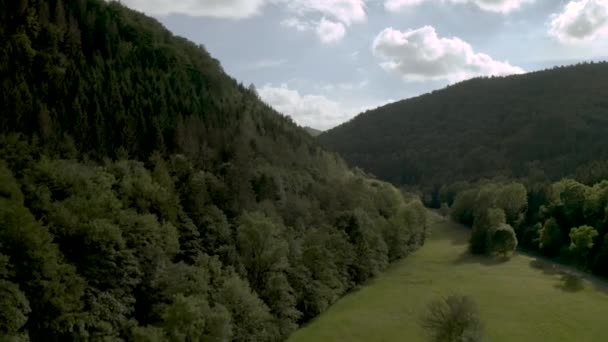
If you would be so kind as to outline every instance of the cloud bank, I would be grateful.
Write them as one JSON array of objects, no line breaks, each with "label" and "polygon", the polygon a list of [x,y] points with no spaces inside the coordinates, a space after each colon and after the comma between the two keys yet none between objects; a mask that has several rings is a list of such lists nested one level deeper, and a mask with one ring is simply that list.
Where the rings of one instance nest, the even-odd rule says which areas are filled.
[{"label": "cloud bank", "polygon": [[561,13],[554,16],[551,22],[549,34],[566,43],[586,41],[593,41],[602,38],[608,37],[608,0],[580,0],[569,2]]},{"label": "cloud bank", "polygon": [[293,12],[302,15],[309,13],[317,13],[343,23],[348,26],[355,22],[362,22],[367,19],[365,0],[283,0],[288,8]]},{"label": "cloud bank", "polygon": [[382,68],[389,72],[397,74],[407,80],[425,81],[430,80],[438,80],[459,81],[478,76],[498,76],[523,73],[523,69],[512,65],[507,62],[500,62],[485,54],[475,52],[470,44],[458,38],[439,38],[433,26],[425,26],[419,29],[402,32],[391,28],[384,29],[375,39],[372,48],[373,54],[385,60],[381,64]]},{"label": "cloud bank", "polygon": [[446,2],[460,4],[471,3],[483,10],[492,12],[507,13],[519,9],[523,4],[532,2],[535,0],[386,0],[384,4],[387,10],[393,12],[399,11],[405,8],[423,3],[432,1],[445,3]]}]

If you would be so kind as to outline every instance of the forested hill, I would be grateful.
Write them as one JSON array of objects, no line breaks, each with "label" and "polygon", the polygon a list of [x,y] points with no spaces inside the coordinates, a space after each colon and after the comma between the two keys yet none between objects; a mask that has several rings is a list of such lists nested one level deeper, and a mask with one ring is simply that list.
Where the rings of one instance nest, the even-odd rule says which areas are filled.
[{"label": "forested hill", "polygon": [[597,63],[555,68],[550,70],[499,78],[476,78],[421,96],[387,105],[360,115],[351,121],[322,134],[318,140],[325,146],[340,153],[347,161],[383,179],[402,184],[413,184],[431,187],[456,181],[498,176],[516,177],[545,174],[550,180],[577,172],[584,173],[590,162],[608,158],[608,63]]},{"label": "forested hill", "polygon": [[304,127],[304,128],[311,136],[315,137],[321,134],[323,132],[314,128],[308,127]]},{"label": "forested hill", "polygon": [[113,2],[98,0],[0,0],[0,285],[0,340],[23,341],[275,341],[285,339],[295,328],[326,309],[341,296],[384,269],[388,263],[408,255],[423,243],[425,235],[425,211],[418,199],[406,197],[390,185],[349,169],[338,156],[325,152],[307,132],[260,101],[254,89],[244,87],[225,74],[220,65],[201,47],[171,34],[156,21]]}]

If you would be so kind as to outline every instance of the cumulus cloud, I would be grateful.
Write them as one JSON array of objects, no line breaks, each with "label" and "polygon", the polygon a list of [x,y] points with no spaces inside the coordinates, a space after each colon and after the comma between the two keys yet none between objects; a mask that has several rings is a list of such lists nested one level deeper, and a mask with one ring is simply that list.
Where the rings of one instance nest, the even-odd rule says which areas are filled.
[{"label": "cumulus cloud", "polygon": [[292,17],[282,21],[280,25],[295,29],[300,32],[315,31],[322,43],[329,44],[339,42],[346,34],[346,29],[344,23],[329,20],[324,17],[319,21],[305,21],[296,17]]},{"label": "cumulus cloud", "polygon": [[327,44],[336,42],[342,39],[345,35],[345,25],[339,22],[336,22],[322,18],[316,30],[317,34],[322,42]]},{"label": "cumulus cloud", "polygon": [[295,122],[303,126],[307,126],[323,130],[331,128],[348,120],[364,110],[388,103],[387,101],[383,101],[365,106],[351,106],[328,98],[322,95],[302,95],[299,91],[289,88],[286,84],[276,87],[268,84],[256,90],[262,99],[279,112],[292,117]]},{"label": "cumulus cloud", "polygon": [[[525,3],[533,2],[534,0],[431,0],[435,2],[466,3],[470,3],[476,5],[481,9],[487,11],[504,13],[508,13],[521,7]],[[386,9],[389,11],[398,11],[407,7],[417,5],[430,0],[386,0],[384,4]]]},{"label": "cumulus cloud", "polygon": [[384,29],[375,39],[372,48],[374,55],[386,60],[380,65],[386,70],[400,75],[407,80],[439,80],[458,81],[477,76],[503,75],[523,73],[524,70],[505,62],[496,61],[486,54],[475,52],[470,44],[458,38],[439,38],[433,26],[425,26],[419,29],[402,32],[391,28]]},{"label": "cumulus cloud", "polygon": [[389,11],[395,12],[407,7],[417,5],[424,2],[429,1],[427,0],[386,0],[384,4],[385,8]]},{"label": "cumulus cloud", "polygon": [[208,17],[229,18],[238,19],[250,17],[259,13],[262,8],[270,0],[170,0],[122,0],[121,3],[150,15],[158,15],[160,16],[172,14],[180,14],[198,17]]},{"label": "cumulus cloud", "polygon": [[591,41],[608,36],[608,0],[581,0],[569,2],[565,7],[562,13],[554,16],[551,22],[549,34],[563,42],[570,43],[570,42]]},{"label": "cumulus cloud", "polygon": [[318,13],[324,16],[330,17],[338,21],[343,23],[347,26],[354,22],[366,21],[366,6],[364,0],[285,0],[287,5],[292,11],[301,15],[308,13]]},{"label": "cumulus cloud", "polygon": [[[293,28],[299,31],[315,31],[320,39],[324,43],[333,43],[339,41],[345,36],[347,27],[356,22],[363,22],[367,19],[365,0],[274,0],[285,4],[288,11],[292,12],[294,16],[285,20],[280,23],[284,26]],[[322,17],[320,20],[301,19],[315,14]]]}]

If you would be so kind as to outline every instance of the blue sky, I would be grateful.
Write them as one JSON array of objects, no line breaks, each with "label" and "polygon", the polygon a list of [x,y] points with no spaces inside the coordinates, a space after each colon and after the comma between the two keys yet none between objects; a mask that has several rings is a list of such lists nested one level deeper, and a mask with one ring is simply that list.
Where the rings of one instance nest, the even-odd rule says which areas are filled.
[{"label": "blue sky", "polygon": [[214,57],[220,60],[227,73],[246,85],[254,84],[263,100],[301,125],[327,129],[346,121],[363,111],[390,102],[418,95],[474,76],[503,75],[526,72],[587,60],[600,60],[608,56],[608,0],[271,0],[122,0],[123,4],[155,17],[173,32],[205,46]]}]

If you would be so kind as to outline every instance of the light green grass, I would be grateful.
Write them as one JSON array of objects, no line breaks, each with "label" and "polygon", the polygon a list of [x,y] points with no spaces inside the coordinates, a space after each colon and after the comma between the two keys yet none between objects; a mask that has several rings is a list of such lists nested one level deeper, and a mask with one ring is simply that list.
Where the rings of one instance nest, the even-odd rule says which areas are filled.
[{"label": "light green grass", "polygon": [[439,296],[455,293],[470,295],[478,303],[489,342],[603,342],[608,341],[608,295],[606,283],[591,277],[567,276],[563,268],[527,255],[517,254],[509,262],[497,263],[485,258],[470,257],[466,252],[469,230],[431,214],[433,218],[432,232],[424,247],[414,254],[396,264],[370,284],[343,298],[318,318],[292,335],[289,342],[346,341],[405,341],[409,342],[426,341],[424,331],[418,326],[419,319],[429,301]]}]

